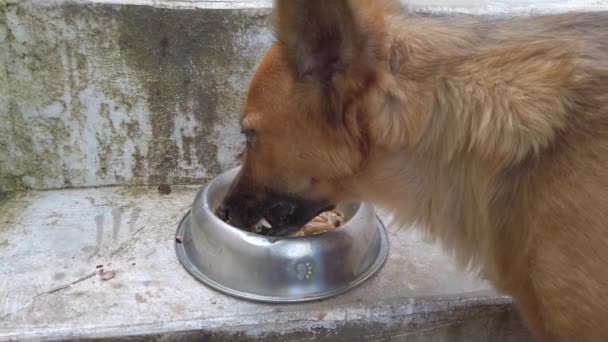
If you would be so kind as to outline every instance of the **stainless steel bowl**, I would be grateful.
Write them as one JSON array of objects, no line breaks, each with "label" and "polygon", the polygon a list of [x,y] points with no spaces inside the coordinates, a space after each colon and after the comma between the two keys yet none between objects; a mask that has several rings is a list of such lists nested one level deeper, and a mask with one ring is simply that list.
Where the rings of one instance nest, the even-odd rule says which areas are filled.
[{"label": "stainless steel bowl", "polygon": [[316,300],[333,296],[348,290],[361,283],[381,268],[388,254],[388,242],[385,228],[376,215],[373,206],[367,203],[341,204],[337,206],[345,215],[345,223],[337,229],[322,234],[304,237],[274,238],[243,231],[231,226],[215,216],[213,212],[224,196],[230,184],[238,172],[238,167],[220,175],[199,191],[190,210],[181,221],[177,230],[176,249],[178,258],[182,264],[196,279],[213,288],[227,294],[251,300],[267,302],[300,302]]}]

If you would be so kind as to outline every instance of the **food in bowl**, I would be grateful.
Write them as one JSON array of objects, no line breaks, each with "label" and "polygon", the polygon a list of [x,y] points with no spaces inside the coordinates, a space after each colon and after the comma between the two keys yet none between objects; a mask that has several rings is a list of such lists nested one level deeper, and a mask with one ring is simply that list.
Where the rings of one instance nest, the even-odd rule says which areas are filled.
[{"label": "food in bowl", "polygon": [[[344,214],[340,211],[336,209],[330,211],[326,211],[318,215],[297,231],[288,236],[291,237],[299,237],[315,235],[327,232],[335,229],[344,224],[345,218]],[[272,227],[265,219],[261,219],[254,227],[252,231],[259,234],[272,236]]]},{"label": "food in bowl", "polygon": [[344,214],[338,210],[332,210],[321,213],[299,230],[291,235],[290,236],[294,237],[309,236],[324,233],[335,229],[341,226],[344,222]]}]

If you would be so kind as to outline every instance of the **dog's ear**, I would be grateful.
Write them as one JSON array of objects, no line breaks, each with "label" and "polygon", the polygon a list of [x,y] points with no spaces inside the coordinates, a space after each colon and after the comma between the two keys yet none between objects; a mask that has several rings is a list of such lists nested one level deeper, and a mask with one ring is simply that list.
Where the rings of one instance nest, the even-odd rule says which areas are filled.
[{"label": "dog's ear", "polygon": [[349,0],[275,0],[275,22],[278,40],[283,47],[291,67],[295,72],[297,78],[312,77],[323,82],[329,82],[335,73],[342,71],[350,65],[356,57],[357,51],[362,51],[365,43],[366,38],[361,29]]}]

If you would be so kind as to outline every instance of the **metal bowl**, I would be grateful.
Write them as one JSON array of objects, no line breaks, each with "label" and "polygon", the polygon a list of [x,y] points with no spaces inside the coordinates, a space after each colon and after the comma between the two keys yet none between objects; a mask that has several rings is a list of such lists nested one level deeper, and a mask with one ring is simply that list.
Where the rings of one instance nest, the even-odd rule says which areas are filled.
[{"label": "metal bowl", "polygon": [[243,231],[231,226],[215,216],[214,209],[219,205],[232,181],[238,173],[238,167],[218,176],[199,191],[190,210],[181,221],[177,230],[176,247],[177,256],[181,263],[196,279],[213,288],[230,295],[255,301],[270,302],[302,302],[322,299],[342,293],[361,283],[381,268],[388,254],[388,242],[385,228],[376,215],[373,206],[366,203],[340,204],[336,207],[345,214],[345,223],[337,229],[321,234],[303,237],[274,238]]}]

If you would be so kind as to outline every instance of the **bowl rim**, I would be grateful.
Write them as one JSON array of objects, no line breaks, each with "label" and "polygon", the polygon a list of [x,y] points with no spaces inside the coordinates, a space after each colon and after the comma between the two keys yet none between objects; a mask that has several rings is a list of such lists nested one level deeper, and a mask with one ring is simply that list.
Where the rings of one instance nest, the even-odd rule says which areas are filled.
[{"label": "bowl rim", "polygon": [[355,210],[353,215],[340,226],[334,229],[322,233],[304,236],[292,236],[278,237],[259,234],[250,231],[246,231],[233,226],[219,218],[211,207],[210,202],[210,188],[222,178],[226,177],[228,173],[235,172],[241,168],[237,166],[221,173],[208,182],[199,190],[203,205],[203,209],[208,216],[212,217],[213,224],[218,226],[242,237],[263,239],[268,242],[275,242],[278,240],[286,240],[309,239],[313,237],[318,238],[322,236],[347,229],[352,225],[352,221],[360,217],[364,209],[373,209],[373,206],[369,203],[363,201],[341,202],[342,203],[351,203],[357,205],[357,209]]}]

